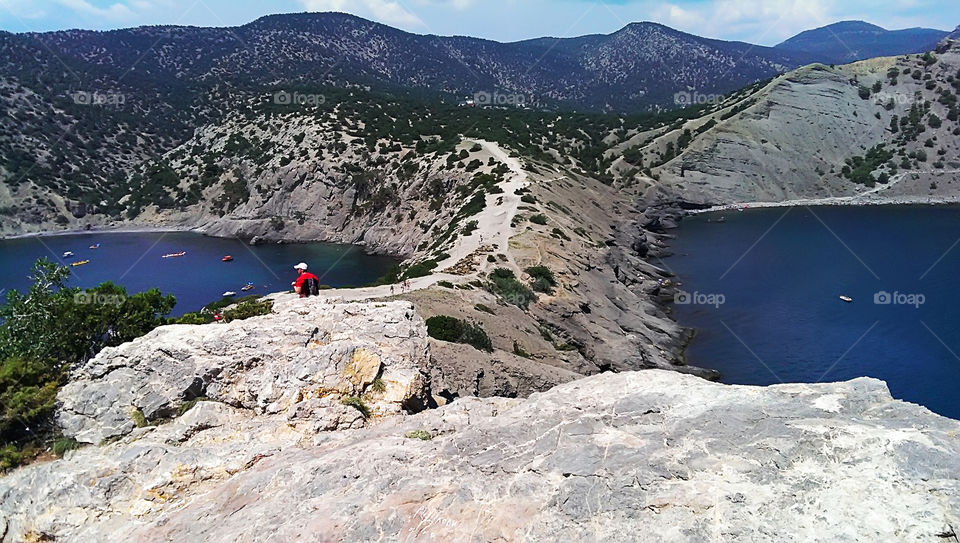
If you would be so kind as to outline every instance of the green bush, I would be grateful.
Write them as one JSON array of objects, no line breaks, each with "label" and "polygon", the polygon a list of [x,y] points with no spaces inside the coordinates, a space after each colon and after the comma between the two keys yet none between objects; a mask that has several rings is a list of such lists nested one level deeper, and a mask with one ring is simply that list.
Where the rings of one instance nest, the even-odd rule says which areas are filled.
[{"label": "green bush", "polygon": [[224,320],[227,322],[238,320],[242,320],[258,316],[266,315],[271,313],[273,305],[272,300],[244,300],[237,304],[234,308],[226,310],[223,314]]},{"label": "green bush", "polygon": [[414,439],[426,441],[432,440],[434,436],[428,431],[424,430],[418,430],[414,431],[406,432],[405,437],[409,439]]},{"label": "green bush", "polygon": [[65,286],[70,270],[45,259],[40,259],[34,265],[31,275],[32,285],[26,294],[11,290],[0,310],[0,405],[0,441],[7,445],[1,462],[5,469],[21,461],[31,459],[38,445],[47,448],[57,436],[52,418],[54,402],[59,388],[66,380],[66,368],[89,359],[107,346],[116,346],[141,336],[166,322],[165,315],[169,314],[176,302],[172,296],[164,296],[156,289],[129,296],[124,288],[108,283],[84,290]]},{"label": "green bush", "polygon": [[466,322],[450,316],[433,316],[426,321],[429,336],[437,340],[455,343],[468,344],[479,350],[492,352],[493,348],[491,340],[484,330],[478,324]]},{"label": "green bush", "polygon": [[368,407],[362,398],[354,396],[342,398],[341,404],[347,406],[352,407],[361,413],[364,419],[368,419],[370,416],[370,412]]},{"label": "green bush", "polygon": [[537,299],[537,295],[528,287],[516,279],[513,271],[505,268],[497,268],[491,273],[488,288],[492,293],[496,294],[509,304],[525,309],[529,306],[529,303]]},{"label": "green bush", "polygon": [[554,273],[548,268],[544,266],[536,266],[525,269],[526,273],[530,275],[533,280],[531,286],[534,291],[548,294],[552,294],[554,289],[557,285],[556,279]]},{"label": "green bush", "polygon": [[70,438],[63,438],[65,439],[60,439],[54,442],[52,446],[52,453],[58,457],[62,457],[66,452],[80,448],[81,444],[74,439]]},{"label": "green bush", "polygon": [[540,225],[546,225],[548,221],[547,217],[542,214],[537,214],[530,217],[529,220],[535,224]]},{"label": "green bush", "polygon": [[475,309],[478,311],[490,314],[490,315],[494,315],[496,314],[492,309],[487,306],[479,303],[475,305]]},{"label": "green bush", "polygon": [[521,197],[521,201],[528,204],[536,204],[537,200],[536,197],[531,194],[525,194]]}]

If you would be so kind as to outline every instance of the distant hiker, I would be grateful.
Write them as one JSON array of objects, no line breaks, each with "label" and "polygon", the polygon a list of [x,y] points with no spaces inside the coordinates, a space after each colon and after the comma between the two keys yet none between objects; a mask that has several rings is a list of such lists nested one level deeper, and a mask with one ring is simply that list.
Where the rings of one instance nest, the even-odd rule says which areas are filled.
[{"label": "distant hiker", "polygon": [[298,272],[297,280],[291,284],[295,291],[302,299],[310,296],[319,296],[319,278],[311,273],[307,272],[308,266],[306,263],[300,263],[293,268]]},{"label": "distant hiker", "polygon": [[213,318],[216,323],[220,323],[222,318],[221,314],[218,312],[214,312],[213,314]]},{"label": "distant hiker", "polygon": [[390,293],[392,297],[395,293],[395,289],[394,285],[391,285],[390,288]]}]

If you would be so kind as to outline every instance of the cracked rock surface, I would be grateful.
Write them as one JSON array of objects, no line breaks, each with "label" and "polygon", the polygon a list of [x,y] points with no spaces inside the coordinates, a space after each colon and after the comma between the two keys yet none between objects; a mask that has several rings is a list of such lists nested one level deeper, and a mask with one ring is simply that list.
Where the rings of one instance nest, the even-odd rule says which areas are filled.
[{"label": "cracked rock surface", "polygon": [[[171,423],[134,431],[114,444],[72,451],[63,459],[18,470],[0,480],[0,527],[5,527],[4,541],[17,541],[26,533],[67,541],[524,541],[942,541],[960,525],[960,422],[940,417],[919,406],[893,400],[883,382],[865,378],[843,383],[754,387],[721,385],[666,370],[591,376],[524,399],[464,398],[437,410],[388,417],[362,428],[317,433],[314,425],[297,423],[292,413],[275,414],[204,401]],[[434,436],[429,441],[404,437],[417,430]]]},{"label": "cracked rock surface", "polygon": [[58,421],[66,435],[85,443],[95,444],[131,433],[136,427],[132,413],[139,410],[148,421],[173,417],[184,403],[197,398],[207,398],[261,414],[289,413],[303,417],[306,412],[332,411],[323,426],[338,427],[341,398],[364,396],[373,415],[386,415],[427,405],[425,372],[429,356],[425,326],[408,301],[377,304],[328,304],[316,299],[287,298],[276,301],[273,314],[225,324],[164,326],[132,342],[108,349],[72,372],[71,379],[58,395]]}]

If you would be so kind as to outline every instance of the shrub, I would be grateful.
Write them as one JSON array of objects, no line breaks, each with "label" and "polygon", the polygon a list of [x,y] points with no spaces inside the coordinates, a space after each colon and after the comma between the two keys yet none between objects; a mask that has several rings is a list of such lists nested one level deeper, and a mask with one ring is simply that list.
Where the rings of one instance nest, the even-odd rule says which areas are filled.
[{"label": "shrub", "polygon": [[438,266],[438,262],[435,260],[427,260],[412,265],[401,275],[400,279],[410,279],[427,276]]},{"label": "shrub", "polygon": [[555,227],[552,231],[552,236],[556,237],[565,241],[571,241],[571,239],[562,229]]},{"label": "shrub", "polygon": [[449,281],[443,280],[437,283],[437,285],[444,288],[453,289],[454,285]]},{"label": "shrub", "polygon": [[554,273],[548,268],[544,266],[529,267],[525,271],[534,279],[531,285],[534,291],[540,292],[548,294],[552,294],[554,288],[557,284]]},{"label": "shrub", "polygon": [[347,406],[352,407],[360,412],[360,413],[364,419],[368,419],[370,416],[370,412],[368,407],[362,398],[354,396],[346,397],[341,400],[341,404]]},{"label": "shrub", "polygon": [[468,344],[479,350],[492,352],[493,348],[491,340],[484,330],[477,324],[464,321],[453,317],[440,315],[429,318],[426,322],[429,336],[437,340],[455,343]]},{"label": "shrub", "polygon": [[53,454],[58,457],[62,457],[67,452],[81,447],[81,444],[72,438],[57,439],[53,444],[52,449]]},{"label": "shrub", "polygon": [[528,204],[536,204],[537,200],[536,197],[531,194],[525,194],[521,197],[521,201]]},{"label": "shrub", "polygon": [[273,306],[273,302],[269,300],[243,300],[235,307],[224,312],[223,316],[226,322],[238,320],[242,320],[258,316],[270,314]]},{"label": "shrub", "polygon": [[528,307],[530,302],[537,300],[537,295],[528,287],[516,279],[515,275],[511,270],[503,268],[497,268],[491,274],[488,289],[499,296],[508,303],[524,309]]},{"label": "shrub", "polygon": [[487,306],[479,303],[475,305],[475,309],[478,311],[490,314],[491,315],[495,315],[495,313],[492,309]]},{"label": "shrub", "polygon": [[542,225],[546,225],[548,220],[546,216],[542,214],[538,214],[531,216],[529,220],[535,224]]},{"label": "shrub", "polygon": [[405,437],[409,439],[414,439],[426,441],[432,440],[434,436],[428,431],[424,430],[418,430],[414,431],[406,432]]},{"label": "shrub", "polygon": [[487,255],[487,262],[491,263],[495,263],[497,262],[497,258],[494,255],[490,254],[492,255]]}]

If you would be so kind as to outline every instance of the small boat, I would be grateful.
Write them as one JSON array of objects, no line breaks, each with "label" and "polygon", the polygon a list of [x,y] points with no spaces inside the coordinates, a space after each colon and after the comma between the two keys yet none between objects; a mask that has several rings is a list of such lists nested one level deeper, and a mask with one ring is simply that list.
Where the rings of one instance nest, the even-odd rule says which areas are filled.
[{"label": "small boat", "polygon": [[166,254],[161,257],[163,258],[173,258],[182,257],[186,255],[187,254],[184,250],[183,252],[173,253]]},{"label": "small boat", "polygon": [[96,244],[90,246],[89,249],[99,249],[101,245],[100,243],[96,243]]},{"label": "small boat", "polygon": [[234,257],[230,256],[232,255],[227,255],[222,258],[222,262],[230,262],[234,260]]},{"label": "small boat", "polygon": [[72,267],[76,267],[88,264],[90,263],[90,260],[84,260],[80,261],[74,262],[70,264]]},{"label": "small boat", "polygon": [[229,297],[233,297],[237,295],[237,293],[233,291],[226,291],[228,292],[224,292],[222,296],[226,298]]},{"label": "small boat", "polygon": [[245,292],[251,290],[255,288],[255,287],[253,283],[249,283],[240,289]]},{"label": "small boat", "polygon": [[74,253],[70,251],[67,251],[62,254],[63,258],[67,258],[75,256],[74,255]]},{"label": "small boat", "polygon": [[853,298],[849,296],[843,295],[842,294],[839,298],[843,301],[847,303],[851,303],[853,302]]}]

